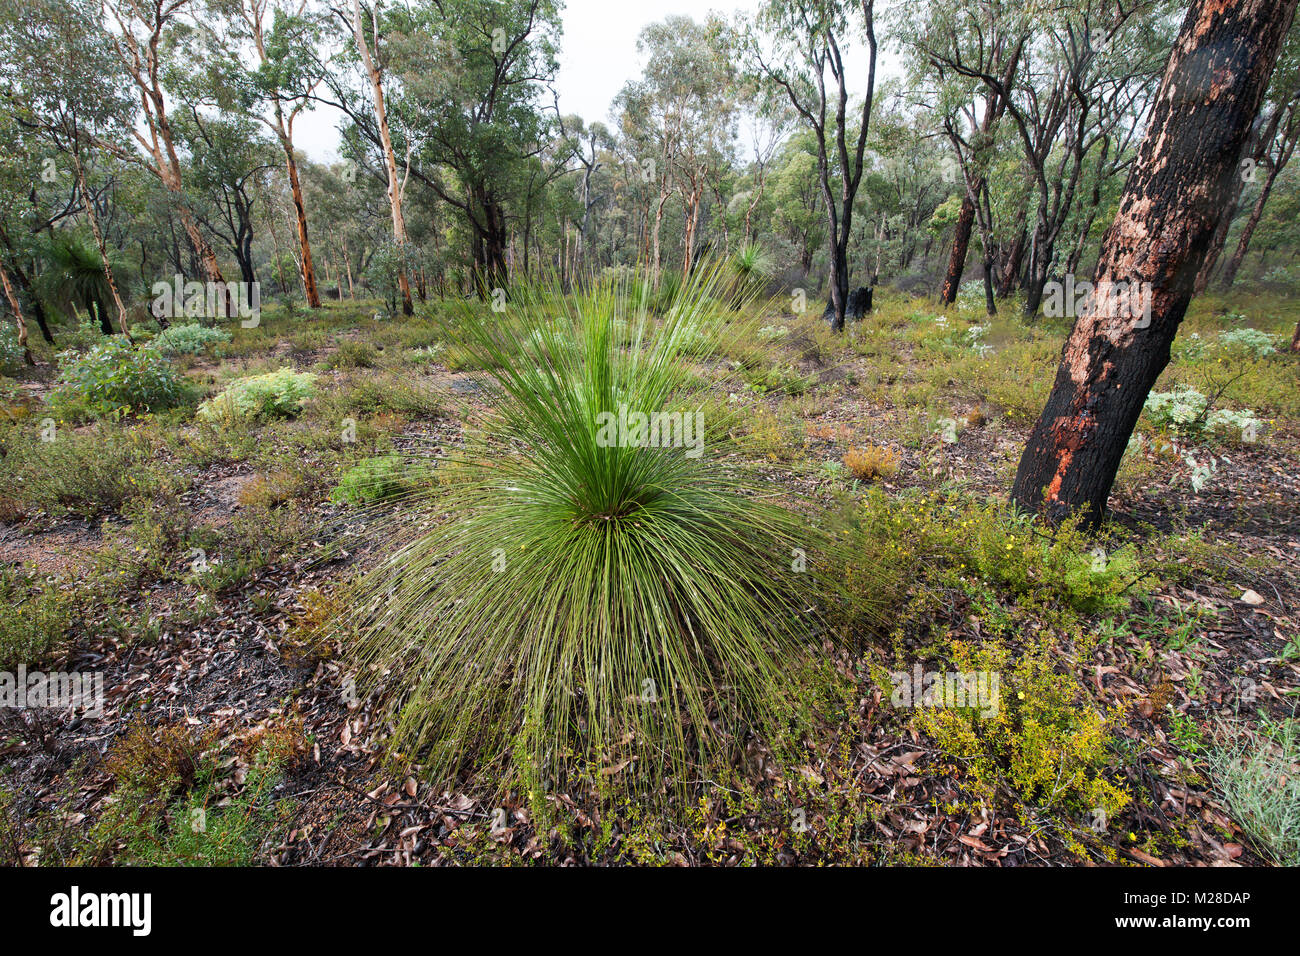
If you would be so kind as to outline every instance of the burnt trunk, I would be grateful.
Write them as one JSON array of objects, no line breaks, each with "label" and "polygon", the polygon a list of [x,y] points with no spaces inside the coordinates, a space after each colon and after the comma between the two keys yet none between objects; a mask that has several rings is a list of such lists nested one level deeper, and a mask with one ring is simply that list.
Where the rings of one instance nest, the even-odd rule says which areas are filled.
[{"label": "burnt trunk", "polygon": [[[1064,348],[1054,387],[1023,453],[1011,495],[1015,503],[1055,521],[1081,511],[1089,524],[1101,520],[1121,460],[1150,388],[1169,361],[1170,349],[1221,215],[1231,197],[1238,162],[1299,0],[1194,0],[1181,28],[1153,108],[1151,120],[1122,196],[1116,219],[1106,234],[1095,276],[1094,307],[1077,320]],[[1150,290],[1145,309],[1134,310],[1132,297],[1121,297],[1120,283]]]},{"label": "burnt trunk", "polygon": [[1021,270],[1027,238],[1026,232],[1023,228],[1006,255],[998,281],[997,293],[999,298],[1006,298],[1014,290]]},{"label": "burnt trunk", "polygon": [[[951,304],[956,301],[960,286],[975,218],[976,209],[972,193],[968,190],[963,200],[956,224],[955,233],[945,278],[940,297],[943,304]],[[978,194],[978,186],[974,193]]]}]

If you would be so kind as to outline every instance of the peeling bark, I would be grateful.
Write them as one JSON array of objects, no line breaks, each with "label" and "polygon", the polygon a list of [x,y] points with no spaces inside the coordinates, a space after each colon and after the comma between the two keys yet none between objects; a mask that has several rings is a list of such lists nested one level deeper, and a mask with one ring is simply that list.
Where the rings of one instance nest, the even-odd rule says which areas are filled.
[{"label": "peeling bark", "polygon": [[[1053,390],[1024,450],[1012,492],[1013,501],[1054,521],[1081,510],[1089,523],[1100,522],[1121,460],[1148,393],[1169,360],[1171,346],[1192,295],[1195,281],[1233,188],[1238,163],[1299,0],[1193,0],[1172,52],[1146,133],[1124,191],[1115,221],[1106,234],[1094,279],[1097,307],[1078,319],[1064,347]],[[1119,283],[1150,283],[1150,323],[1117,307],[1114,294]]]}]

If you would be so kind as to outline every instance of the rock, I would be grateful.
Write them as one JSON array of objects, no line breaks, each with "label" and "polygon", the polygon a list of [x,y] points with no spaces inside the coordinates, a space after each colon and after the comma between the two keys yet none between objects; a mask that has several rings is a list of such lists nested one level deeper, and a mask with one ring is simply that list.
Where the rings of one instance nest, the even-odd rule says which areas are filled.
[{"label": "rock", "polygon": [[1244,603],[1253,606],[1261,606],[1264,602],[1264,598],[1253,589],[1248,589],[1240,596],[1239,600]]}]

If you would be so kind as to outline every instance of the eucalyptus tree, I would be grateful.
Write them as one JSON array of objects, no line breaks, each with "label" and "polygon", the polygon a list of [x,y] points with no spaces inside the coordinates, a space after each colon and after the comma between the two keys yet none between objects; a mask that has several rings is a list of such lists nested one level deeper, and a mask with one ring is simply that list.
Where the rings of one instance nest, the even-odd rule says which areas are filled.
[{"label": "eucalyptus tree", "polygon": [[[1242,0],[1226,5],[1218,0],[1192,0],[1168,61],[1147,127],[1125,187],[1114,223],[1105,236],[1089,306],[1076,321],[1065,345],[1051,394],[1022,455],[1012,492],[1015,503],[1056,520],[1080,512],[1094,524],[1102,518],[1117,470],[1149,391],[1169,361],[1171,346],[1194,292],[1195,281],[1239,172],[1239,163],[1299,0]],[[1147,289],[1145,308],[1135,309],[1133,286]]]},{"label": "eucalyptus tree", "polygon": [[578,188],[582,212],[576,252],[576,265],[579,270],[585,268],[589,241],[592,209],[597,204],[598,198],[592,187],[593,179],[602,166],[601,151],[611,143],[612,134],[602,122],[585,123],[580,116],[560,117],[560,132],[567,139],[569,153],[577,164],[580,171]]},{"label": "eucalyptus tree", "polygon": [[921,99],[932,109],[942,133],[954,152],[962,190],[961,208],[954,222],[954,237],[939,298],[945,303],[955,302],[960,287],[974,225],[978,222],[981,238],[987,313],[995,314],[992,277],[994,249],[992,212],[987,172],[996,139],[996,131],[1006,109],[1006,99],[963,70],[952,69],[952,64],[972,63],[980,74],[1000,77],[1002,90],[1013,90],[1031,27],[1026,18],[1009,16],[1004,0],[971,0],[963,5],[930,0],[904,7],[897,21],[912,80],[923,92]]},{"label": "eucalyptus tree", "polygon": [[0,261],[16,290],[21,309],[30,310],[44,340],[52,345],[55,341],[42,300],[35,287],[43,240],[61,223],[74,217],[81,208],[81,193],[78,185],[58,165],[31,127],[21,124],[12,109],[12,101],[6,97],[5,109],[0,109],[0,142],[5,146],[0,152],[0,193],[10,200],[0,205]]},{"label": "eucalyptus tree", "polygon": [[212,98],[223,110],[242,113],[266,127],[280,148],[296,224],[299,267],[307,305],[314,309],[321,305],[310,238],[308,220],[294,140],[296,120],[315,105],[314,94],[323,81],[324,62],[318,50],[326,40],[323,15],[308,4],[308,0],[206,0],[212,16],[204,33],[207,75],[201,79],[208,84]]},{"label": "eucalyptus tree", "polygon": [[1037,314],[1063,232],[1072,215],[1091,151],[1112,140],[1115,125],[1128,114],[1114,105],[1131,101],[1134,93],[1158,73],[1169,46],[1152,40],[1153,26],[1170,5],[1162,0],[1031,0],[1023,5],[988,4],[990,23],[1000,22],[1010,50],[1019,50],[1013,65],[987,59],[983,42],[927,47],[926,55],[947,73],[981,82],[988,97],[1009,116],[1021,143],[1025,165],[1033,185],[1024,312],[1027,318]]},{"label": "eucalyptus tree", "polygon": [[785,142],[773,161],[769,191],[772,207],[770,225],[773,235],[787,242],[792,250],[802,280],[810,276],[816,251],[825,245],[827,235],[826,224],[828,217],[823,207],[823,194],[818,183],[816,145],[811,131],[800,131]]},{"label": "eucalyptus tree", "polygon": [[103,15],[109,25],[106,48],[114,53],[126,72],[134,96],[141,107],[138,115],[140,122],[131,125],[130,132],[141,151],[129,150],[105,139],[97,142],[125,160],[140,163],[166,187],[204,279],[217,284],[219,307],[228,314],[231,307],[216,254],[193,213],[184,186],[182,161],[174,134],[167,88],[167,76],[186,75],[189,65],[169,62],[175,28],[187,26],[185,17],[193,13],[198,0],[101,0]]},{"label": "eucalyptus tree", "polygon": [[[559,6],[555,0],[500,0],[491,4],[465,0],[417,0],[406,5],[372,9],[362,28],[371,39],[338,53],[340,66],[359,65],[370,95],[366,96],[352,79],[357,70],[334,71],[325,78],[330,94],[320,97],[343,109],[356,133],[355,143],[380,154],[391,195],[399,200],[408,181],[427,189],[454,209],[468,229],[471,257],[480,292],[506,284],[510,205],[524,186],[528,162],[549,150],[555,118],[544,94],[558,70]],[[355,28],[357,4],[350,12],[335,8],[335,16]],[[401,155],[403,167],[399,179],[396,157]],[[371,108],[383,95],[383,109]]]},{"label": "eucalyptus tree", "polygon": [[112,142],[131,126],[132,110],[115,59],[109,51],[105,35],[94,27],[96,8],[90,0],[36,0],[22,9],[6,7],[0,42],[0,84],[5,90],[6,104],[17,123],[29,129],[65,161],[70,162],[84,212],[94,238],[107,286],[116,308],[119,330],[129,339],[126,310],[117,283],[87,175],[88,155],[94,144]]},{"label": "eucalyptus tree", "polygon": [[[257,123],[247,115],[231,114],[208,115],[192,107],[189,114],[176,116],[175,127],[178,138],[191,156],[187,171],[194,196],[194,214],[210,233],[220,238],[229,248],[239,266],[242,280],[249,283],[256,281],[252,247],[255,233],[255,209],[260,181],[265,177],[274,159],[270,142],[259,136]],[[300,188],[293,188],[296,209],[301,198]]]},{"label": "eucalyptus tree", "polygon": [[[878,45],[875,30],[874,0],[766,0],[747,33],[746,51],[750,70],[783,92],[814,137],[820,189],[828,222],[831,329],[843,330],[849,287],[848,247],[852,236],[854,204],[861,181],[875,91]],[[863,85],[853,116],[849,112],[851,73],[860,77]],[[865,49],[858,55],[849,44],[862,43]]]},{"label": "eucalyptus tree", "polygon": [[1253,127],[1248,152],[1241,162],[1241,174],[1235,184],[1227,215],[1222,218],[1196,283],[1197,294],[1205,291],[1219,262],[1248,186],[1259,184],[1261,173],[1265,177],[1239,238],[1237,263],[1234,268],[1229,262],[1222,279],[1225,289],[1232,284],[1278,178],[1288,165],[1295,148],[1296,107],[1300,102],[1300,23],[1293,23],[1286,40],[1270,85],[1265,107]]},{"label": "eucalyptus tree", "polygon": [[638,38],[638,49],[647,59],[641,78],[627,83],[617,98],[623,135],[635,149],[642,174],[658,184],[652,235],[653,265],[657,273],[662,263],[660,235],[667,201],[676,193],[680,201],[683,221],[683,271],[689,272],[695,260],[703,199],[718,171],[731,166],[736,135],[736,74],[729,55],[728,33],[723,21],[714,16],[699,24],[688,16],[671,16],[645,27]]}]

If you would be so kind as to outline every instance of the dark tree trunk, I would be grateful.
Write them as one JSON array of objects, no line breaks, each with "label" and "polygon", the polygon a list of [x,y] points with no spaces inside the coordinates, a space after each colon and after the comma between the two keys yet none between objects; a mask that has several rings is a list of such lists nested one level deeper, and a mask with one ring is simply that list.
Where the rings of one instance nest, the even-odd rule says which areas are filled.
[{"label": "dark tree trunk", "polygon": [[[1106,235],[1094,280],[1099,307],[1078,319],[1066,343],[1054,387],[1022,455],[1011,497],[1017,504],[1055,521],[1080,510],[1090,524],[1101,520],[1118,467],[1149,390],[1169,361],[1171,344],[1191,298],[1195,281],[1231,193],[1240,157],[1299,0],[1194,0],[1183,24],[1154,105],[1150,122],[1122,196],[1117,217]],[[1150,282],[1150,322],[1115,307],[1116,283]]]},{"label": "dark tree trunk", "polygon": [[1209,286],[1211,277],[1226,244],[1233,220],[1238,210],[1242,189],[1239,178],[1234,188],[1234,196],[1221,217],[1194,285],[1194,294],[1199,295],[1205,292]]},{"label": "dark tree trunk", "polygon": [[98,299],[88,304],[88,311],[90,311],[90,306],[93,305],[98,314],[97,318],[100,324],[101,331],[103,335],[108,336],[114,334],[114,329],[105,304],[102,299]]},{"label": "dark tree trunk", "polygon": [[972,194],[969,190],[964,198],[956,224],[955,233],[945,278],[940,297],[943,304],[951,304],[956,301],[960,286],[975,218],[976,209]]},{"label": "dark tree trunk", "polygon": [[998,283],[998,296],[1005,299],[1014,289],[1021,269],[1027,237],[1026,232],[1022,229],[1007,254]]}]

